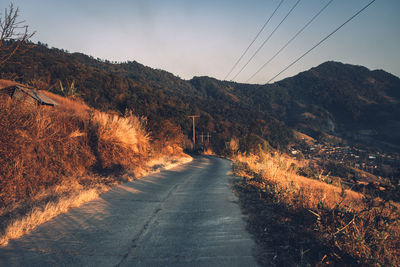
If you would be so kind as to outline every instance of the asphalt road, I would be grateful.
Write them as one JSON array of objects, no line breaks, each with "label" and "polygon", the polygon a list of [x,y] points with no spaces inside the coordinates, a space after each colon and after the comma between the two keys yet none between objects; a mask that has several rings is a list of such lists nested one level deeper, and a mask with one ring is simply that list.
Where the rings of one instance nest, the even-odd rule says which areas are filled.
[{"label": "asphalt road", "polygon": [[41,225],[28,235],[16,240],[10,241],[9,245],[0,249],[0,266],[247,266],[258,266],[253,256],[256,246],[250,235],[245,231],[245,223],[234,195],[229,185],[230,161],[212,157],[197,157],[191,162],[171,170],[158,173],[115,188],[96,199],[57,217],[50,221]]}]

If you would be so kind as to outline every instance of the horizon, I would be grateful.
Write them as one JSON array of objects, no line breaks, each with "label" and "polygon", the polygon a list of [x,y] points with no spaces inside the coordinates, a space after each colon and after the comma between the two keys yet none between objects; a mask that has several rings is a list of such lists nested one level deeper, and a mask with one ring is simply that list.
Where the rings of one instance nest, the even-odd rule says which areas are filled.
[{"label": "horizon", "polygon": [[[121,61],[120,62],[116,61],[111,61],[107,59],[100,58],[96,58],[91,55],[85,54],[81,52],[73,52],[63,49],[65,48],[51,47],[47,47],[50,49],[57,49],[64,50],[65,53],[74,54],[82,54],[88,56],[97,61],[103,61],[101,62],[109,61],[108,64],[123,64],[131,62],[135,62],[136,63],[152,69],[160,71],[164,71],[171,74],[180,79],[187,81],[189,81],[194,78],[199,77],[206,77],[214,79],[221,81],[231,82],[240,84],[244,84],[265,85],[262,83],[259,84],[255,83],[249,83],[233,81],[228,81],[220,79],[216,77],[204,75],[194,76],[188,79],[186,79],[167,70],[158,68],[153,68],[135,60]],[[287,78],[293,77],[303,72],[306,72],[314,68],[316,68],[325,63],[332,62],[347,65],[351,65],[357,67],[362,67],[366,68],[370,71],[383,71],[392,75],[400,79],[400,76],[399,76],[388,71],[384,69],[371,69],[365,66],[351,63],[333,60],[327,60],[329,61],[322,62],[317,65],[313,66],[309,68],[289,76],[274,81],[273,83],[281,81]],[[48,45],[48,44],[40,42],[34,44],[41,45]]]},{"label": "horizon", "polygon": [[[222,80],[259,30],[267,18],[278,5],[279,0],[267,1],[254,0],[247,3],[230,3],[226,0],[197,2],[193,1],[136,1],[130,2],[119,0],[110,5],[105,1],[95,1],[57,3],[47,0],[32,1],[18,0],[13,4],[20,9],[20,19],[25,20],[32,30],[38,31],[31,41],[45,43],[52,47],[66,50],[72,53],[81,53],[113,62],[135,61],[152,68],[164,70],[186,80],[199,76],[207,76]],[[381,69],[400,77],[400,68],[397,63],[400,59],[397,46],[400,41],[400,35],[397,27],[400,23],[397,13],[400,9],[399,1],[392,0],[383,2],[377,1],[333,36],[287,71],[272,81],[275,82],[315,67],[327,61],[334,61],[367,67],[372,70]],[[233,81],[240,83],[263,84],[370,1],[363,0],[352,1],[336,0],[285,50],[253,79],[248,82],[245,81],[293,36],[326,2],[315,1],[301,2],[243,72]],[[234,75],[278,24],[295,2],[295,0],[285,1],[231,76]]]}]

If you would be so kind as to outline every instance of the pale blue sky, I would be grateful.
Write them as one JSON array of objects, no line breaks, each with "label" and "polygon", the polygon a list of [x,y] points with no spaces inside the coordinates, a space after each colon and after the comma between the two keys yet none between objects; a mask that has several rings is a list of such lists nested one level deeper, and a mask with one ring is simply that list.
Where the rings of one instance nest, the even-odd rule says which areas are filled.
[{"label": "pale blue sky", "polygon": [[[278,4],[280,0],[205,0],[201,1],[179,0],[116,0],[112,1],[100,0],[64,0],[14,0],[14,4],[20,8],[21,16],[37,33],[33,40],[47,43],[49,46],[66,49],[71,52],[79,52],[113,61],[135,60],[147,66],[166,70],[185,79],[206,75],[222,80]],[[276,79],[279,80],[318,65],[328,60],[332,60],[365,66],[371,69],[383,69],[400,77],[400,0],[377,0],[369,8],[293,67]],[[264,83],[369,2],[371,0],[335,0],[287,49],[250,81],[253,83]],[[237,82],[244,82],[302,27],[328,0],[302,0],[298,6],[255,58],[237,78]],[[286,0],[244,59],[248,59],[284,16],[297,0]],[[7,1],[2,1],[1,10],[7,5]]]}]

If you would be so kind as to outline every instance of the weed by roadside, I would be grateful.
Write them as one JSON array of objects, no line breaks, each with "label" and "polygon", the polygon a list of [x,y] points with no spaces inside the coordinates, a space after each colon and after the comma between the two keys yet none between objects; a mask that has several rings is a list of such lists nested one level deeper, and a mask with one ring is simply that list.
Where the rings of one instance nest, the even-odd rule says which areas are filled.
[{"label": "weed by roadside", "polygon": [[[400,265],[399,253],[400,243],[399,207],[398,203],[383,201],[379,199],[368,198],[358,193],[297,175],[295,162],[284,155],[261,152],[257,155],[238,155],[234,160],[234,171],[237,176],[243,177],[241,188],[251,188],[243,197],[251,196],[258,198],[259,206],[262,211],[262,205],[276,208],[267,215],[278,214],[280,219],[292,217],[282,223],[287,227],[292,227],[292,231],[286,231],[290,235],[296,236],[288,243],[299,244],[303,241],[302,235],[309,234],[311,242],[305,246],[294,246],[293,254],[296,264],[303,262],[305,258],[312,264],[326,264],[330,263],[379,265]],[[265,229],[277,223],[259,212],[253,212],[255,222],[260,221],[270,220]],[[298,259],[299,251],[307,251],[307,253],[300,253],[302,257]],[[278,231],[271,231],[272,236]],[[283,237],[285,235],[285,231],[281,231]],[[276,242],[280,242],[278,237]]]}]

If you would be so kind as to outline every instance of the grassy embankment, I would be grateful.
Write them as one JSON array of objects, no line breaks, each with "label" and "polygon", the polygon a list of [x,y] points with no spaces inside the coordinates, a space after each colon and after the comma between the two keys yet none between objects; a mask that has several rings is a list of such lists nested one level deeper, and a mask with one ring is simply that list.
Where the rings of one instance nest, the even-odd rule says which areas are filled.
[{"label": "grassy embankment", "polygon": [[369,198],[360,193],[298,175],[298,166],[302,164],[283,154],[261,152],[257,155],[238,155],[234,157],[234,173],[238,176],[243,177],[236,185],[243,206],[249,213],[250,228],[263,246],[280,246],[280,251],[273,251],[265,252],[261,261],[266,264],[304,264],[323,265],[333,263],[339,264],[386,265],[396,266],[400,265],[400,207],[398,203]]},{"label": "grassy embankment", "polygon": [[177,142],[165,142],[161,145],[152,141],[142,119],[128,113],[124,117],[94,110],[78,99],[70,99],[45,92],[61,105],[54,107],[33,105],[11,99],[7,96],[0,96],[0,245],[6,245],[9,239],[17,238],[28,232],[38,225],[71,208],[96,198],[99,194],[122,182],[137,178],[154,171],[158,168],[181,161],[189,161],[189,157],[185,155]]}]

